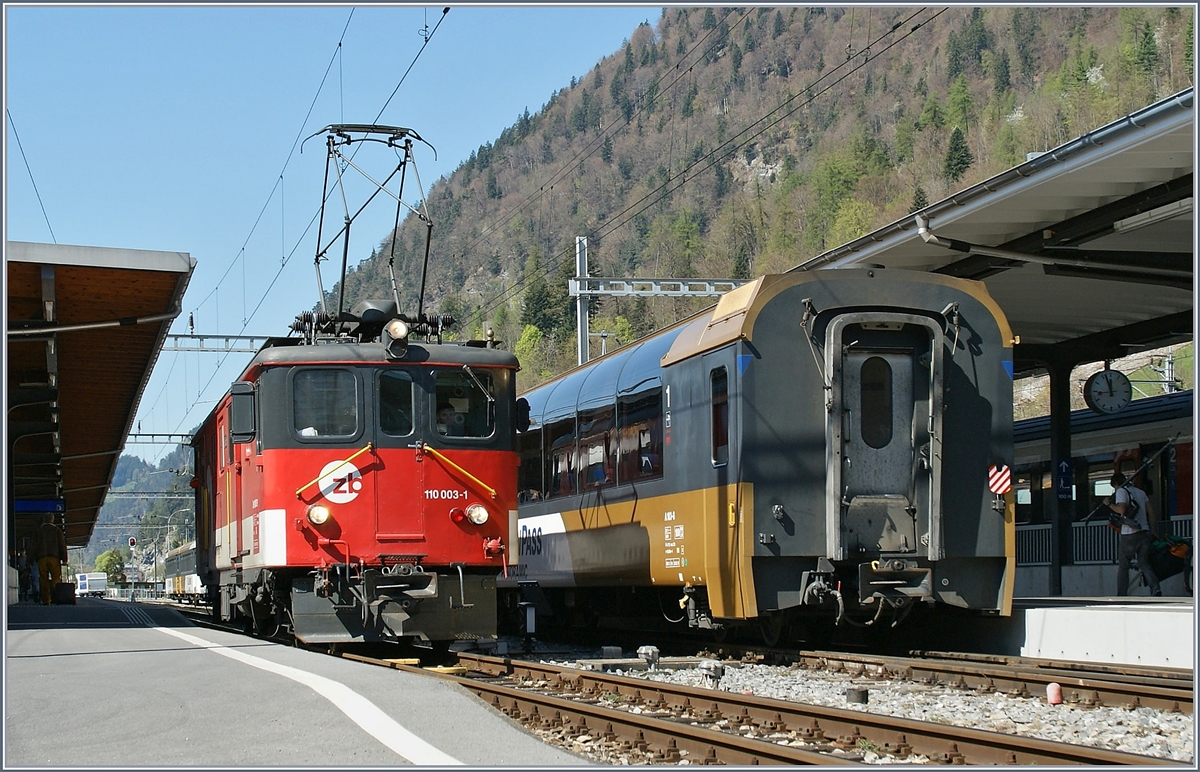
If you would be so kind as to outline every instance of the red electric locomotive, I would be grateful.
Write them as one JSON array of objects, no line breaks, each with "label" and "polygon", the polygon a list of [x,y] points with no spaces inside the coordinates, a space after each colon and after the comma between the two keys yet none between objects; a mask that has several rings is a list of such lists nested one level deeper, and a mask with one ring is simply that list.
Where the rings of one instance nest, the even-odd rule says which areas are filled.
[{"label": "red electric locomotive", "polygon": [[[284,628],[306,643],[374,642],[414,638],[436,642],[494,637],[496,629],[496,581],[516,559],[516,358],[489,342],[442,343],[443,328],[453,321],[440,316],[402,315],[393,274],[393,300],[361,302],[348,312],[327,310],[322,289],[320,311],[301,313],[291,327],[295,337],[269,339],[195,434],[197,539],[197,570],[208,589],[216,618],[242,621],[261,634]],[[413,131],[399,127],[340,125],[328,127],[329,166],[358,169],[340,154],[349,143],[375,141],[402,152],[398,173],[411,161]],[[348,212],[335,240],[348,239],[352,217]],[[317,271],[332,243],[322,247],[318,233]],[[432,229],[423,206],[411,209]],[[321,200],[346,200],[325,190]]]},{"label": "red electric locomotive", "polygon": [[414,637],[435,641],[495,636],[497,576],[507,571],[516,528],[515,356],[484,345],[409,342],[408,325],[390,302],[360,304],[338,324],[349,331],[325,335],[315,314],[300,320],[304,336],[269,340],[195,434],[199,572],[212,594],[214,614],[224,621],[243,619],[260,633],[289,628],[299,640],[312,643],[374,641]]}]

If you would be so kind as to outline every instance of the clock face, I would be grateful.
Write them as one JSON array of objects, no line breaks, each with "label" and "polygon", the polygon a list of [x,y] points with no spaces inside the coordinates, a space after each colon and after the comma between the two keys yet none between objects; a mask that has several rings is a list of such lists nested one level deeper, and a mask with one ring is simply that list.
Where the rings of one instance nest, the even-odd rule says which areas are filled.
[{"label": "clock face", "polygon": [[1132,398],[1132,387],[1128,377],[1119,371],[1111,370],[1103,370],[1094,374],[1084,383],[1084,396],[1086,404],[1093,410],[1102,414],[1114,414],[1124,409],[1130,402]]}]

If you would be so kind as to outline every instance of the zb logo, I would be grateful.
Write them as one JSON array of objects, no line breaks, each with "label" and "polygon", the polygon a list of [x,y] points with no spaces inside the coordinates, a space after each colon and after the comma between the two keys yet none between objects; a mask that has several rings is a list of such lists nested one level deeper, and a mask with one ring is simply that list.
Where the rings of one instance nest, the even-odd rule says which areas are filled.
[{"label": "zb logo", "polygon": [[538,527],[532,528],[522,525],[519,532],[519,555],[540,555],[542,552],[542,528]]},{"label": "zb logo", "polygon": [[354,500],[362,488],[361,474],[357,467],[345,461],[332,461],[323,468],[319,480],[320,490],[323,496],[330,501],[337,504],[345,504]]}]

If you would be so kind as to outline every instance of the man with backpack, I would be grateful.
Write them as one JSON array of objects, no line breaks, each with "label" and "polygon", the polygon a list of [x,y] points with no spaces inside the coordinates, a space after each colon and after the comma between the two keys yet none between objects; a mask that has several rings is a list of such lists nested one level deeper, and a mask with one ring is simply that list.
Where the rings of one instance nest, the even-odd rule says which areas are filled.
[{"label": "man with backpack", "polygon": [[1112,512],[1110,521],[1120,526],[1118,553],[1117,596],[1125,596],[1128,592],[1130,558],[1136,557],[1139,570],[1152,596],[1162,596],[1158,579],[1150,564],[1150,552],[1153,539],[1149,526],[1149,500],[1147,494],[1135,485],[1121,471],[1115,471],[1110,481],[1114,490],[1113,495],[1104,500]]}]

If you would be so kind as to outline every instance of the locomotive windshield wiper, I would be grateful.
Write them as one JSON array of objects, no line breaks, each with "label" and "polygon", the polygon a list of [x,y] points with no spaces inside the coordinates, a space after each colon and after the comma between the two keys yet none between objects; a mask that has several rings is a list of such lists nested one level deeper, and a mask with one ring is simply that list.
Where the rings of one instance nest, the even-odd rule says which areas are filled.
[{"label": "locomotive windshield wiper", "polygon": [[477,386],[483,393],[489,402],[490,403],[495,402],[495,399],[491,393],[485,388],[480,380],[472,370],[469,365],[465,364],[461,367],[471,378]]}]

